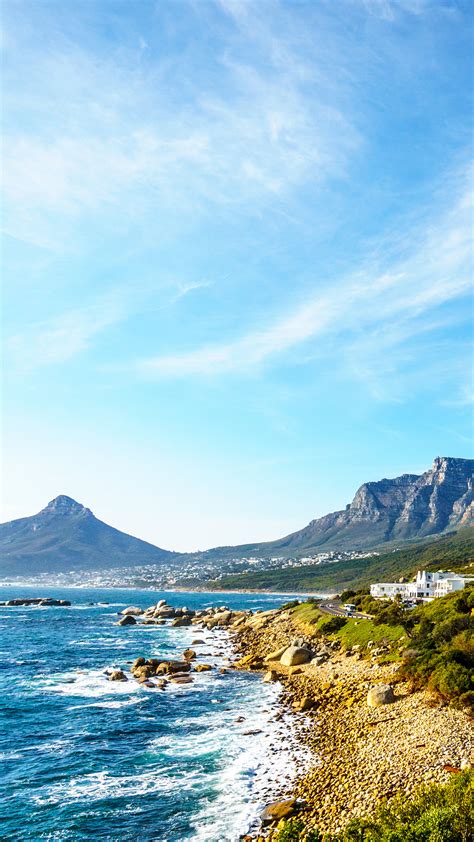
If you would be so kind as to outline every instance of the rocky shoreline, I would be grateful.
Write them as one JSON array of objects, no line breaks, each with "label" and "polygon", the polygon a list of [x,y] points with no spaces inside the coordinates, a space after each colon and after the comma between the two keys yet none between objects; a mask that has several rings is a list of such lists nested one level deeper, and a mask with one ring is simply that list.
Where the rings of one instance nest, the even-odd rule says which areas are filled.
[{"label": "rocky shoreline", "polygon": [[[398,680],[396,663],[380,664],[377,649],[369,659],[362,658],[357,649],[343,651],[336,645],[314,638],[293,621],[289,612],[282,609],[259,613],[239,624],[232,632],[234,643],[241,656],[236,667],[266,670],[264,679],[283,683],[283,705],[295,712],[304,711],[311,725],[303,729],[296,726],[302,744],[313,752],[312,767],[298,778],[289,799],[272,805],[264,813],[260,835],[245,837],[246,842],[256,838],[270,840],[284,827],[287,819],[295,815],[302,819],[306,828],[317,827],[320,832],[332,834],[342,830],[352,818],[370,815],[382,799],[388,799],[401,793],[408,797],[423,783],[446,783],[454,772],[473,766],[474,744],[472,722],[466,713],[440,704],[426,691],[411,692],[407,684]],[[298,650],[309,652],[298,660]]]},{"label": "rocky shoreline", "polygon": [[[307,828],[316,827],[323,833],[338,833],[351,819],[369,815],[381,801],[402,793],[408,797],[423,783],[445,783],[454,772],[471,766],[474,759],[473,724],[465,712],[442,705],[425,691],[414,692],[397,677],[398,663],[380,663],[384,648],[373,647],[368,656],[363,658],[357,647],[342,651],[339,642],[315,636],[311,628],[295,621],[290,610],[284,608],[265,611],[231,611],[225,606],[194,611],[170,606],[163,600],[145,611],[131,606],[122,612],[121,625],[137,623],[196,627],[229,635],[235,655],[219,672],[226,672],[229,668],[261,672],[264,682],[278,682],[283,686],[279,711],[272,717],[275,722],[285,721],[285,727],[277,731],[269,750],[277,756],[290,731],[298,740],[294,752],[296,773],[291,779],[281,774],[261,794],[272,799],[263,810],[261,826],[241,837],[243,841],[274,839],[290,817],[298,816]],[[186,684],[193,682],[193,674],[217,668],[200,662],[192,644],[183,654],[182,660],[167,661],[136,659],[131,668],[133,678],[147,686],[163,690],[169,682]],[[109,674],[109,680],[127,680],[123,674]]]}]

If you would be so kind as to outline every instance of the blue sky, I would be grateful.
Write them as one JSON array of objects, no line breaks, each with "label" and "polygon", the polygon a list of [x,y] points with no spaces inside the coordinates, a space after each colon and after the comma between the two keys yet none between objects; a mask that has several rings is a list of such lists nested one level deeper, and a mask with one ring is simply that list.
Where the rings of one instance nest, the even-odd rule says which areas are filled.
[{"label": "blue sky", "polygon": [[3,398],[4,520],[35,512],[60,492],[72,495],[106,521],[160,545],[181,550],[278,537],[349,501],[361,481],[427,469],[436,455],[471,456],[472,392],[472,253],[472,3],[459,0],[164,0],[63,2],[8,0],[3,4],[4,386]]}]

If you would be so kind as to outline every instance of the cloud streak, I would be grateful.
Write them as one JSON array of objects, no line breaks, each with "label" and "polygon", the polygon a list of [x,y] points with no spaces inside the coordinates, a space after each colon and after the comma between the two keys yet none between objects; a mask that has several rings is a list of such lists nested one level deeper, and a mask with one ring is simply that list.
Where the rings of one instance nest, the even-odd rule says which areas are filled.
[{"label": "cloud streak", "polygon": [[[402,242],[405,253],[386,267],[381,268],[372,261],[350,277],[340,279],[324,291],[318,293],[267,328],[252,332],[235,341],[201,347],[187,352],[152,357],[138,361],[131,366],[137,373],[152,377],[185,377],[199,375],[220,375],[228,373],[249,372],[278,356],[292,351],[305,343],[331,335],[351,337],[376,326],[380,335],[386,325],[391,329],[391,345],[400,344],[409,333],[423,332],[423,320],[428,313],[469,293],[472,282],[472,245],[471,241],[472,193],[460,187],[451,207],[438,219],[428,221],[422,230],[414,230],[404,238],[398,238],[398,249]],[[401,324],[398,333],[393,328],[394,322]]]}]

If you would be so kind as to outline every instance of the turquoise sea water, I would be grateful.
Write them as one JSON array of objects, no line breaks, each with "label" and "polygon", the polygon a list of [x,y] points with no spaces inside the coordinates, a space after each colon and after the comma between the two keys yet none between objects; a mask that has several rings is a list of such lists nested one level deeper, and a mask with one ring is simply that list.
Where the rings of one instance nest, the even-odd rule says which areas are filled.
[{"label": "turquoise sea water", "polygon": [[[0,749],[1,775],[0,838],[7,840],[143,840],[222,842],[238,839],[255,819],[270,790],[264,790],[274,776],[290,772],[291,760],[279,757],[279,772],[271,750],[277,725],[271,721],[278,704],[278,686],[262,684],[261,676],[248,673],[200,673],[192,685],[169,685],[165,691],[145,689],[132,680],[126,683],[108,682],[103,670],[112,666],[124,667],[136,657],[178,657],[194,638],[206,639],[199,661],[222,665],[230,651],[226,632],[204,632],[198,627],[180,628],[145,626],[117,627],[118,612],[130,604],[146,607],[165,597],[171,605],[194,608],[225,604],[233,608],[268,608],[280,605],[288,597],[250,594],[161,593],[148,591],[1,587],[0,600],[31,596],[50,596],[72,600],[71,608],[0,607]],[[259,735],[244,735],[247,730],[260,730]]]}]

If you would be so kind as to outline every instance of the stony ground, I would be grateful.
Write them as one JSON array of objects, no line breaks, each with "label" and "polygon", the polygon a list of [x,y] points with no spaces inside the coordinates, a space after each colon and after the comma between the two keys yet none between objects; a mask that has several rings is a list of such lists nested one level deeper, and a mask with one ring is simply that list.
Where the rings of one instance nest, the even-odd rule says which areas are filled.
[{"label": "stony ground", "polygon": [[[407,685],[397,681],[396,665],[382,665],[334,651],[329,660],[321,666],[306,664],[296,668],[286,668],[275,662],[270,665],[284,685],[284,704],[297,709],[304,705],[305,717],[310,717],[310,727],[301,727],[301,737],[314,753],[314,765],[296,784],[294,795],[307,803],[302,813],[309,824],[317,825],[320,830],[334,832],[343,827],[354,816],[369,815],[380,800],[401,793],[409,794],[422,783],[446,782],[453,769],[474,761],[474,736],[472,722],[465,713],[439,704],[426,691],[410,693]],[[234,631],[236,645],[242,654],[256,656],[254,666],[272,651],[297,639],[302,643],[302,629],[294,624],[289,613],[279,611],[256,615]],[[378,708],[367,707],[367,691],[378,683],[391,683],[395,689],[395,702]],[[297,713],[296,724],[303,715]],[[315,641],[305,640],[314,647]]]}]

